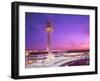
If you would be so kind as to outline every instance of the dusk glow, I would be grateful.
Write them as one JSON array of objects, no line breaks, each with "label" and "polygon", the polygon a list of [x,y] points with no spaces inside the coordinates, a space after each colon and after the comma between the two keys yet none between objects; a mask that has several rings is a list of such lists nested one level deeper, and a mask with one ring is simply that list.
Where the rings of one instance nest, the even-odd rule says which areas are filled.
[{"label": "dusk glow", "polygon": [[26,20],[25,18],[25,24],[26,28],[25,33],[25,45],[27,50],[46,50],[47,48],[47,33],[45,32],[45,28],[46,24],[48,21],[52,23],[54,30],[52,33],[52,50],[70,50],[85,49],[89,49],[89,16],[87,15],[79,15],[63,14],[57,14],[41,13],[31,13],[27,12],[25,16]]}]

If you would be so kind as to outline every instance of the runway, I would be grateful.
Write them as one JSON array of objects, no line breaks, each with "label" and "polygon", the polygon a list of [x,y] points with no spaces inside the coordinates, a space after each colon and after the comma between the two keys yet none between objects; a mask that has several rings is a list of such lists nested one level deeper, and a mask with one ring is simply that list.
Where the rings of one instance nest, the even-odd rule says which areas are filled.
[{"label": "runway", "polygon": [[28,56],[27,58],[26,56],[26,62],[25,67],[28,68],[33,68],[48,67],[63,67],[67,66],[65,67],[74,66],[89,65],[89,53],[85,53],[84,52],[80,53],[70,53],[56,54],[58,55],[52,54],[52,58],[50,61],[50,57],[49,59],[48,55],[42,57],[42,54],[39,54],[41,55],[37,57],[38,59],[33,60],[34,57],[31,57],[30,61]]}]

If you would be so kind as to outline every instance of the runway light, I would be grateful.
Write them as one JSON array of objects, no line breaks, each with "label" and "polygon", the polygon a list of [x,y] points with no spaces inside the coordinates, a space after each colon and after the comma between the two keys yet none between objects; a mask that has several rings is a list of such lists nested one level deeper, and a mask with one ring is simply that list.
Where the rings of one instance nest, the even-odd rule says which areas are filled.
[{"label": "runway light", "polygon": [[28,64],[32,64],[32,62],[34,61],[30,60],[29,59]]}]

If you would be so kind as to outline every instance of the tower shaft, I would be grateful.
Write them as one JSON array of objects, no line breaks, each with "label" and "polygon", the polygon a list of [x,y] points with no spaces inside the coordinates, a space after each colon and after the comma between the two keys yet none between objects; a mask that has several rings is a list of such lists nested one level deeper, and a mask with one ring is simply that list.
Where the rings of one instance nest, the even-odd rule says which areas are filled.
[{"label": "tower shaft", "polygon": [[48,46],[47,44],[47,49],[48,53],[51,53],[52,52],[51,47],[51,32],[48,32],[47,35],[47,42]]}]

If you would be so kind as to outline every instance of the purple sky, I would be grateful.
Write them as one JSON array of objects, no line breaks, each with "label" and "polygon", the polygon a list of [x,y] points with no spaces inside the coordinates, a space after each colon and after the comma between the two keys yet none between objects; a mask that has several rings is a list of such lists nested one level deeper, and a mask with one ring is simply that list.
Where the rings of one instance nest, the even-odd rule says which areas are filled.
[{"label": "purple sky", "polygon": [[25,19],[26,17],[25,21],[26,25],[25,23],[26,28],[25,39],[25,43],[26,49],[31,50],[46,50],[47,44],[47,33],[45,31],[45,27],[47,22],[49,21],[53,24],[54,28],[54,30],[52,34],[52,49],[55,50],[60,50],[64,49],[68,50],[77,49],[89,49],[89,16],[87,15],[79,15],[63,14],[57,14],[41,13],[34,13],[26,12]]}]

